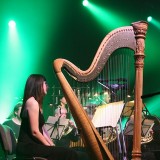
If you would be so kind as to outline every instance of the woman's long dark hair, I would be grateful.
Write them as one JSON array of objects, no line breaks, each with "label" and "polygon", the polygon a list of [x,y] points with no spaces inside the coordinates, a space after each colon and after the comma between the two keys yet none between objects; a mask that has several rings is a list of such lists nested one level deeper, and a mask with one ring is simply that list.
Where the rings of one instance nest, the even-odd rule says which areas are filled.
[{"label": "woman's long dark hair", "polygon": [[34,97],[35,99],[39,104],[40,108],[42,108],[43,99],[45,95],[43,88],[43,82],[47,80],[46,79],[43,75],[39,74],[31,74],[28,78],[26,82],[24,91],[23,102],[21,113],[20,117],[21,116],[22,119],[22,115],[26,101],[31,97]]}]

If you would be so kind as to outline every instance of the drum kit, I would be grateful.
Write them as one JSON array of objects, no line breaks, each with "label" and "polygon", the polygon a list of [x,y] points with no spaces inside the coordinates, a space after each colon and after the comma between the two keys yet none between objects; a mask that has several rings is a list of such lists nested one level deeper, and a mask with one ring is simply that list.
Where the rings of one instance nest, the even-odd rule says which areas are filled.
[{"label": "drum kit", "polygon": [[96,93],[92,98],[88,98],[88,99],[85,105],[83,106],[85,107],[83,107],[90,119],[92,119],[96,110],[97,107],[105,104],[108,104],[110,100],[110,96],[108,92],[102,92],[104,93],[100,92],[102,93]]}]

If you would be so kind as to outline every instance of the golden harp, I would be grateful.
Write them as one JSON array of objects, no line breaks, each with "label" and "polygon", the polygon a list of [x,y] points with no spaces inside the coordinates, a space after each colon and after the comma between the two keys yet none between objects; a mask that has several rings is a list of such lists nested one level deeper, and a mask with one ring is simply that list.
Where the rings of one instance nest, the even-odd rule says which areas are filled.
[{"label": "golden harp", "polygon": [[99,160],[114,159],[112,155],[107,147],[103,141],[101,137],[84,110],[78,99],[67,80],[62,72],[63,67],[71,77],[80,82],[87,82],[91,81],[97,77],[102,70],[108,59],[111,54],[116,50],[120,48],[128,48],[134,51],[135,63],[135,122],[136,127],[134,131],[133,151],[132,152],[133,158],[137,159],[141,157],[141,151],[140,147],[141,139],[141,122],[142,102],[141,98],[142,94],[143,78],[143,68],[144,62],[143,64],[144,56],[144,41],[148,27],[147,23],[143,21],[132,23],[131,26],[122,27],[112,31],[104,38],[99,47],[93,61],[90,66],[87,70],[83,71],[67,60],[63,59],[56,59],[53,63],[54,70],[60,83],[63,93],[69,105],[70,109],[75,121],[77,126],[80,130],[81,135],[83,140],[85,144],[90,150],[93,156],[92,159]]}]

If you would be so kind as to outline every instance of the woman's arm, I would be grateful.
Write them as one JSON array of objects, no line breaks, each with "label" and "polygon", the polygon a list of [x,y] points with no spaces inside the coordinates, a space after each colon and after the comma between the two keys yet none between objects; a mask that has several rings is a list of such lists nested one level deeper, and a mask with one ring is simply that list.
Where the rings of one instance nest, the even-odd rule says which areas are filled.
[{"label": "woman's arm", "polygon": [[29,118],[31,131],[32,135],[41,142],[42,142],[42,144],[49,146],[51,146],[51,144],[50,144],[39,130],[39,106],[38,102],[33,98],[35,97],[32,97],[28,99],[26,103],[26,108],[28,111]]},{"label": "woman's arm", "polygon": [[45,126],[42,127],[43,131],[43,134],[48,143],[52,146],[56,146],[55,145],[51,139],[45,127]]}]

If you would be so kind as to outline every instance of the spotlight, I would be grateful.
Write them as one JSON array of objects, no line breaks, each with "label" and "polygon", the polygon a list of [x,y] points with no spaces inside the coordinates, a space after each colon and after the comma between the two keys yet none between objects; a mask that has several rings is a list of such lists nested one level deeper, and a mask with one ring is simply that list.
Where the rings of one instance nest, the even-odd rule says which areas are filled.
[{"label": "spotlight", "polygon": [[83,6],[87,6],[88,4],[88,0],[83,0]]},{"label": "spotlight", "polygon": [[10,22],[9,20],[9,24],[8,22],[9,27],[14,28],[16,25],[15,21],[11,20]]},{"label": "spotlight", "polygon": [[149,22],[153,19],[152,18],[150,15],[147,19],[148,23]]}]

